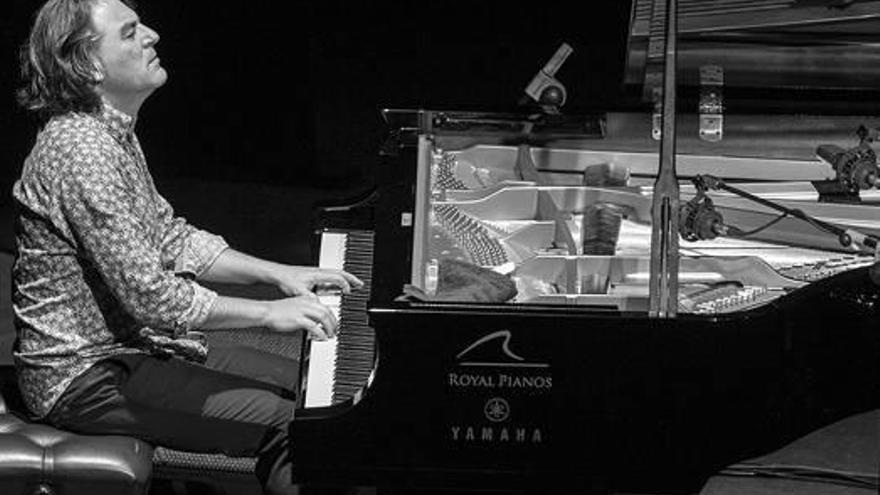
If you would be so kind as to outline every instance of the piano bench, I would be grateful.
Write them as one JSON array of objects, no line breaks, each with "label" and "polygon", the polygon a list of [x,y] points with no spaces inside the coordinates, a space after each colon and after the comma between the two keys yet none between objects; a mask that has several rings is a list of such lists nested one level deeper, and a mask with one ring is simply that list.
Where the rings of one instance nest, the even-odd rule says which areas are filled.
[{"label": "piano bench", "polygon": [[221,454],[207,454],[181,451],[160,447],[156,447],[153,457],[154,477],[158,480],[170,480],[187,483],[191,482],[204,485],[221,487],[234,484],[243,487],[249,486],[258,489],[259,485],[255,474],[256,458],[248,457],[231,457]]},{"label": "piano bench", "polygon": [[151,479],[153,448],[145,442],[124,436],[93,436],[79,435],[59,430],[50,426],[28,422],[5,410],[5,404],[0,395],[0,494],[44,495],[67,495],[71,494],[96,495],[139,495],[147,493]]}]

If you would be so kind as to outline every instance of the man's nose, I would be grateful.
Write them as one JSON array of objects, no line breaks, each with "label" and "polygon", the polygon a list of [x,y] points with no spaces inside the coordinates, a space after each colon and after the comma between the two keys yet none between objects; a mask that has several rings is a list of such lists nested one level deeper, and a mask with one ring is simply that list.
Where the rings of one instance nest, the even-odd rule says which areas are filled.
[{"label": "man's nose", "polygon": [[154,45],[159,42],[160,38],[159,34],[155,31],[147,26],[142,24],[141,25],[146,32],[144,38],[144,42],[146,46],[150,46]]}]

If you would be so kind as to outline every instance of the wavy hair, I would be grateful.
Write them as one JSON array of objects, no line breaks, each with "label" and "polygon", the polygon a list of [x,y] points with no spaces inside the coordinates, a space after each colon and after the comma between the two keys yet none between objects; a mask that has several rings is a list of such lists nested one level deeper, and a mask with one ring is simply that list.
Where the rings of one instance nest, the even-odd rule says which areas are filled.
[{"label": "wavy hair", "polygon": [[53,116],[73,111],[93,112],[100,108],[100,98],[94,88],[100,81],[100,74],[91,56],[100,38],[92,24],[92,7],[101,0],[48,0],[37,13],[29,37],[19,51],[23,85],[17,92],[18,101],[25,108],[47,119]]}]

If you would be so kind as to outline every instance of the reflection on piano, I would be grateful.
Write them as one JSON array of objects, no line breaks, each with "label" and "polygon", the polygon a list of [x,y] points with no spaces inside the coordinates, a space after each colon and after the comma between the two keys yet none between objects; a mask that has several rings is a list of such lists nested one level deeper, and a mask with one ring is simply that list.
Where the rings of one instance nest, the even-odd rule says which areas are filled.
[{"label": "reflection on piano", "polygon": [[[292,425],[294,477],[305,485],[375,486],[383,490],[466,490],[694,493],[708,477],[730,463],[764,452],[839,418],[880,406],[880,287],[871,278],[877,254],[864,246],[846,247],[817,224],[880,238],[880,192],[867,186],[845,202],[825,202],[817,185],[837,180],[841,166],[815,156],[821,144],[847,148],[859,126],[878,127],[877,115],[724,114],[724,132],[705,140],[700,115],[682,115],[677,130],[677,167],[682,203],[705,193],[689,183],[699,175],[718,176],[743,191],[817,220],[813,224],[725,190],[710,191],[712,210],[725,226],[683,239],[679,247],[678,311],[674,318],[654,318],[648,313],[652,223],[650,186],[657,174],[658,152],[650,112],[578,116],[385,110],[391,137],[382,148],[379,186],[368,201],[324,209],[315,228],[321,239],[321,263],[346,269],[368,282],[366,287],[338,300],[341,328],[335,343],[312,343],[304,385],[306,402]],[[418,302],[399,298],[406,283],[430,294],[437,285],[437,263],[447,256],[506,273],[517,283],[518,295],[506,303]],[[595,243],[596,222],[614,235]],[[705,19],[696,14],[682,23],[696,30]],[[773,9],[805,7],[795,1],[773,3]],[[608,180],[595,179],[598,168],[609,172]],[[867,1],[849,11],[865,13]]]}]

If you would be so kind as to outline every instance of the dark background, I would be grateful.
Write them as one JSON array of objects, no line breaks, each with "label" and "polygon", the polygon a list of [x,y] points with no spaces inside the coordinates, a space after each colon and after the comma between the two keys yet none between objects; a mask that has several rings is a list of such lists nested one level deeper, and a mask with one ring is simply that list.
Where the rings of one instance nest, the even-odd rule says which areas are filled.
[{"label": "dark background", "polygon": [[[161,33],[157,48],[170,79],[141,108],[137,131],[159,190],[190,223],[223,235],[234,248],[265,258],[298,265],[316,262],[311,221],[316,203],[341,201],[372,189],[379,148],[387,130],[379,112],[381,108],[471,109],[506,110],[514,108],[528,82],[565,40],[575,49],[557,75],[568,89],[567,113],[613,108],[621,97],[630,1],[620,0],[599,3],[569,0],[526,3],[490,0],[371,1],[225,2],[202,0],[140,0],[138,11],[144,23]],[[9,0],[0,19],[0,262],[0,274],[0,365],[9,363],[13,336],[8,277],[14,246],[11,188],[34,141],[38,126],[15,102],[14,92],[20,84],[17,51],[29,32],[32,18],[43,0]]]},{"label": "dark background", "polygon": [[[377,1],[221,2],[202,0],[140,0],[137,9],[143,21],[162,35],[157,48],[170,77],[168,83],[154,94],[141,110],[138,133],[157,181],[180,178],[306,186],[339,190],[363,188],[373,180],[371,170],[385,130],[379,111],[380,107],[466,108],[481,107],[499,109],[515,106],[528,82],[565,40],[575,49],[557,76],[570,92],[565,111],[608,106],[620,96],[630,2],[621,0],[607,2],[551,1],[524,3],[488,0]],[[13,0],[2,21],[2,84],[0,88],[3,189],[5,195],[31,145],[37,127],[15,106],[13,92],[18,85],[17,48],[25,39],[34,13],[42,1]]]},{"label": "dark background", "polygon": [[[137,131],[158,188],[191,223],[226,236],[232,245],[251,254],[300,265],[315,260],[309,246],[311,213],[316,203],[343,201],[373,188],[378,150],[388,130],[379,112],[383,108],[514,110],[530,80],[565,40],[574,50],[557,74],[569,93],[564,113],[611,109],[624,100],[623,74],[631,1],[587,2],[571,0],[549,0],[524,4],[493,0],[370,1],[222,2],[203,0],[140,0],[137,9],[143,22],[161,34],[157,48],[170,79],[141,107]],[[0,219],[0,250],[13,251],[11,189],[38,130],[37,123],[15,104],[14,91],[20,85],[17,53],[43,0],[11,0],[0,22]]]}]

